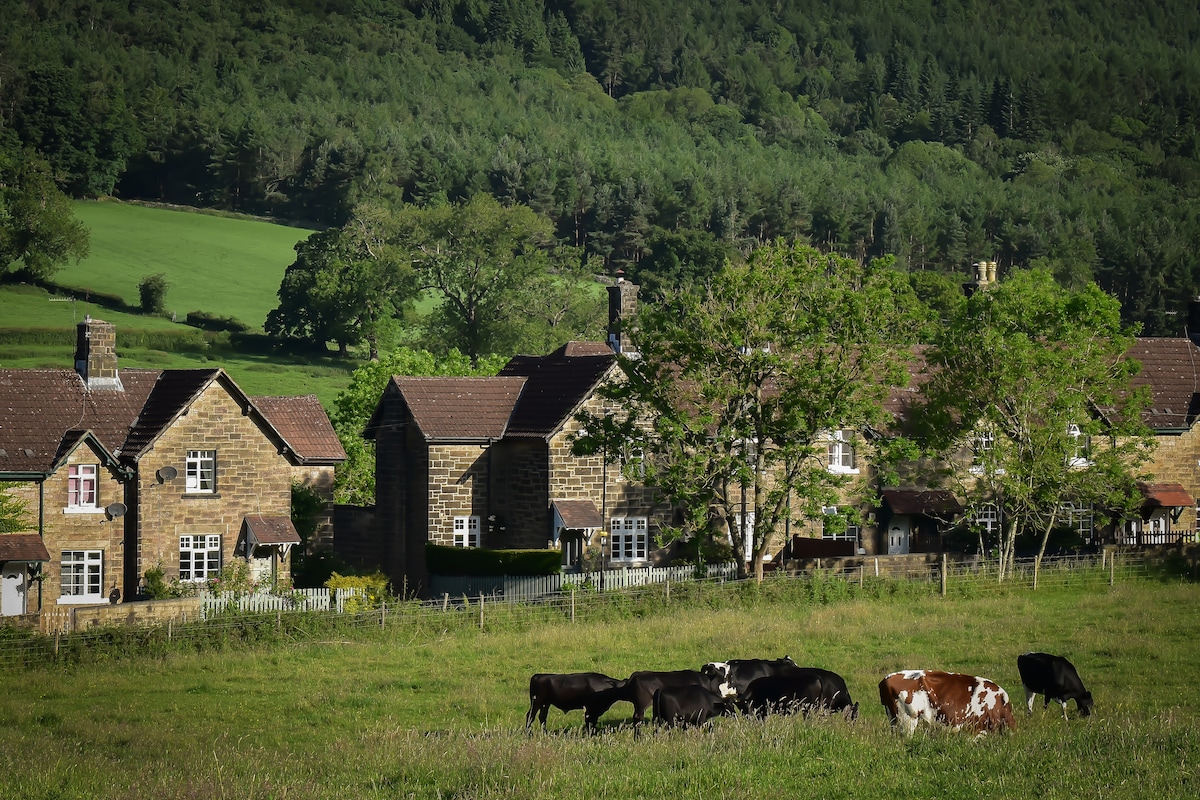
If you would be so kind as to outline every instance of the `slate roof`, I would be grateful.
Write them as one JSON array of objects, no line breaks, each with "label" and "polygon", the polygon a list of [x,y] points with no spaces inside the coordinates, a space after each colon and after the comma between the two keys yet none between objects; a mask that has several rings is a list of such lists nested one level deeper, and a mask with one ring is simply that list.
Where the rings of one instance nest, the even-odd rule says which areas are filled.
[{"label": "slate roof", "polygon": [[89,390],[73,369],[2,369],[0,376],[0,473],[47,473],[52,471],[68,433],[89,430],[106,449],[115,453],[122,447],[134,422],[150,394],[161,372],[157,370],[122,370],[121,377],[124,390]]},{"label": "slate roof", "polygon": [[545,356],[514,356],[500,371],[500,376],[519,376],[527,379],[526,386],[514,409],[508,427],[507,435],[518,437],[547,437],[559,429],[575,412],[578,407],[594,390],[615,362],[616,356],[605,343],[572,342]]},{"label": "slate roof", "polygon": [[1191,426],[1199,410],[1197,400],[1200,389],[1200,350],[1188,338],[1138,338],[1126,354],[1141,363],[1143,369],[1131,380],[1134,387],[1150,386],[1152,394],[1150,406],[1142,415],[1145,423],[1154,430],[1185,429]]},{"label": "slate roof", "polygon": [[300,544],[301,540],[289,516],[283,515],[269,515],[253,514],[244,517],[244,524],[250,537],[259,545],[290,544]]},{"label": "slate roof", "polygon": [[8,534],[0,534],[0,562],[12,561],[31,562],[47,562],[51,560],[49,553],[40,535],[36,533],[12,533]]},{"label": "slate roof", "polygon": [[405,402],[418,429],[427,440],[477,440],[498,439],[504,436],[510,417],[526,383],[525,378],[511,377],[416,377],[394,376],[392,382]]},{"label": "slate roof", "polygon": [[298,396],[264,396],[252,397],[251,401],[281,436],[302,464],[336,464],[345,461],[346,454],[323,408],[315,395]]}]

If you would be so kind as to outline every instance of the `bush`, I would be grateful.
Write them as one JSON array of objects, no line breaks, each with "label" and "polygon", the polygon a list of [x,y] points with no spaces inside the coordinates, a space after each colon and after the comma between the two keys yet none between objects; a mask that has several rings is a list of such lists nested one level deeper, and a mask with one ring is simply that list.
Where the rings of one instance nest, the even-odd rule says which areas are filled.
[{"label": "bush", "polygon": [[250,332],[252,328],[234,317],[223,317],[203,311],[192,311],[187,313],[186,320],[188,325],[210,331],[227,331],[235,333],[241,333]]},{"label": "bush", "polygon": [[165,296],[170,286],[164,273],[160,273],[152,275],[146,275],[138,285],[141,310],[146,313],[159,314],[165,311]]},{"label": "bush", "polygon": [[427,544],[426,549],[427,564],[431,573],[445,575],[479,576],[518,575],[546,575],[558,573],[561,569],[562,553],[557,550],[495,550],[476,548],[461,548]]}]

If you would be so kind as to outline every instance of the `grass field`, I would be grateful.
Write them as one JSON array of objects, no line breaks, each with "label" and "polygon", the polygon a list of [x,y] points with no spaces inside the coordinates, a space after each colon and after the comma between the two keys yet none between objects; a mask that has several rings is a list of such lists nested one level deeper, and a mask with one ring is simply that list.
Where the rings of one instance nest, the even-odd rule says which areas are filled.
[{"label": "grass field", "polygon": [[[384,632],[353,631],[284,646],[145,659],[120,657],[87,666],[0,674],[7,691],[0,693],[0,790],[12,797],[303,798],[855,798],[1192,798],[1197,792],[1200,728],[1195,682],[1200,649],[1200,587],[1140,581],[1116,586],[1004,592],[979,597],[914,597],[813,604],[776,596],[674,605],[624,619],[569,623],[510,622],[481,631],[473,624],[411,627],[395,622]],[[580,735],[580,712],[552,713],[550,734],[524,735],[528,675],[538,671],[600,670],[620,677],[636,669],[694,668],[714,658],[784,655],[841,672],[862,709],[859,720],[774,718],[765,722],[720,718],[711,729],[634,735],[623,723],[630,706],[620,703],[602,719],[600,736]],[[1017,731],[978,740],[944,730],[921,730],[909,741],[888,729],[875,687],[882,675],[902,667],[944,668],[991,676],[1022,702],[1014,657],[1033,648],[1069,655],[1097,700],[1092,718],[1064,720],[1055,705],[1028,718],[1019,706]]]}]

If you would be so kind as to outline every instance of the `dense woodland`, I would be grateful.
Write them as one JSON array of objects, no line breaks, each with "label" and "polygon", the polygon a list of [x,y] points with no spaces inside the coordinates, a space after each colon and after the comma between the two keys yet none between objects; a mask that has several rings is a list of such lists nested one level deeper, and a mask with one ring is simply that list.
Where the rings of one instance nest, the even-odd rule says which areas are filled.
[{"label": "dense woodland", "polygon": [[1194,1],[1009,0],[749,0],[735,4],[694,0],[263,0],[0,0],[0,150],[41,153],[65,193],[217,207],[339,227],[365,202],[431,206],[484,194],[534,209],[595,273],[624,269],[651,287],[706,274],[727,257],[777,237],[797,237],[860,260],[893,253],[903,269],[959,275],[977,258],[1049,268],[1065,286],[1094,280],[1121,300],[1124,316],[1151,333],[1181,333],[1183,301],[1200,286],[1200,84],[1200,14]]}]

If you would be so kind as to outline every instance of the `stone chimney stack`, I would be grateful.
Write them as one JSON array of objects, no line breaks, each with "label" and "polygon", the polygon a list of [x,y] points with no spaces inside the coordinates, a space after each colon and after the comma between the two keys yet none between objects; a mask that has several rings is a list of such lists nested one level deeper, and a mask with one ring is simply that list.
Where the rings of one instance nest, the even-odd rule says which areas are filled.
[{"label": "stone chimney stack", "polygon": [[609,299],[608,343],[616,353],[632,354],[632,345],[626,327],[628,323],[637,313],[637,298],[639,286],[625,280],[623,272],[618,270],[616,283],[607,287]]},{"label": "stone chimney stack", "polygon": [[89,390],[101,389],[122,391],[123,387],[118,374],[115,341],[115,326],[109,323],[93,319],[89,315],[77,327],[77,340],[74,359],[76,370],[84,381]]},{"label": "stone chimney stack", "polygon": [[1187,324],[1186,335],[1195,345],[1200,346],[1200,296],[1194,296],[1189,299],[1187,309]]}]

